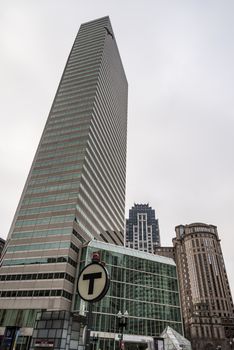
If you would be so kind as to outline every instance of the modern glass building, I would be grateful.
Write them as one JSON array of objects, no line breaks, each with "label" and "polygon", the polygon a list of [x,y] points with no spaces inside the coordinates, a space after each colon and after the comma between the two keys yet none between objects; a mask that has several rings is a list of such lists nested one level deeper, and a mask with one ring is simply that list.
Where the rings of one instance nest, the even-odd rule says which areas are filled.
[{"label": "modern glass building", "polygon": [[151,253],[154,253],[155,248],[160,246],[160,235],[158,219],[155,218],[155,210],[147,204],[135,204],[129,211],[129,217],[126,221],[126,229],[125,246],[128,247],[139,250]]},{"label": "modern glass building", "polygon": [[[92,253],[98,251],[110,275],[111,281],[109,290],[107,294],[101,301],[94,304],[93,314],[93,333],[98,340],[97,349],[118,349],[118,320],[117,313],[128,311],[129,316],[124,338],[126,349],[135,349],[134,344],[141,344],[142,349],[146,348],[148,343],[153,336],[159,336],[168,325],[180,333],[183,333],[181,317],[180,304],[176,268],[175,262],[171,259],[114,245],[96,241],[92,241],[82,248],[81,260],[79,265],[81,270],[86,265],[91,262]],[[87,304],[79,298],[78,293],[75,299],[74,308],[74,312],[81,315],[86,315]]]},{"label": "modern glass building", "polygon": [[161,337],[164,339],[164,346],[166,350],[192,350],[191,344],[190,341],[189,341],[180,334],[170,327],[168,326],[163,332],[160,336]]},{"label": "modern glass building", "polygon": [[[26,315],[33,314],[35,310],[56,310],[69,311],[71,307],[76,270],[80,246],[85,242],[93,238],[103,241],[123,245],[124,241],[124,224],[127,120],[127,102],[128,86],[115,38],[109,17],[104,17],[81,25],[68,59],[57,91],[12,224],[3,253],[0,270],[0,336],[6,336],[9,327],[14,326],[27,337],[32,336],[32,329]],[[62,349],[62,345],[56,344],[56,349]]]}]

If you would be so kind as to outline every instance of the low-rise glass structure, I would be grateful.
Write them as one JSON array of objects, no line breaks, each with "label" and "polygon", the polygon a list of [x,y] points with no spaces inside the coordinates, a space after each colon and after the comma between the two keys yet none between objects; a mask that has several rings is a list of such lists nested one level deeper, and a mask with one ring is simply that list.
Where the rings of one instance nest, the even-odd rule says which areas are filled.
[{"label": "low-rise glass structure", "polygon": [[161,335],[161,336],[164,340],[164,344],[165,350],[192,350],[192,349],[190,341],[185,338],[180,334],[170,327],[168,326],[163,332]]},{"label": "low-rise glass structure", "polygon": [[[127,311],[129,315],[124,337],[127,349],[131,349],[131,343],[142,341],[146,343],[149,341],[150,337],[159,336],[168,325],[183,335],[179,295],[177,279],[176,266],[172,259],[151,254],[131,249],[102,242],[92,241],[85,246],[83,246],[81,255],[80,268],[81,269],[91,262],[93,252],[99,252],[101,259],[105,264],[110,276],[111,281],[109,290],[107,294],[101,301],[94,303],[93,310],[93,332],[98,340],[100,349],[114,349],[113,342],[116,346],[119,330],[117,313]],[[81,300],[77,294],[75,298],[74,311],[84,316],[87,309],[87,303]]]}]

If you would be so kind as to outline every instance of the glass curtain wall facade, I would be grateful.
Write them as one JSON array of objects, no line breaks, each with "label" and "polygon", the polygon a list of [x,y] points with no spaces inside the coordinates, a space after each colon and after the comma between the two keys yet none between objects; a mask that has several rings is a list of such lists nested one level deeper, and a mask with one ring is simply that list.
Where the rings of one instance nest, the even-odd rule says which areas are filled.
[{"label": "glass curtain wall facade", "polygon": [[156,247],[160,246],[160,235],[158,219],[155,218],[155,210],[150,207],[149,204],[135,204],[129,211],[129,219],[126,220],[126,232],[125,243],[126,247],[128,247],[146,252],[153,253]]},{"label": "glass curtain wall facade", "polygon": [[[118,321],[117,314],[120,310],[123,314],[127,309],[129,315],[127,328],[125,332],[130,338],[127,342],[132,340],[131,335],[144,337],[151,336],[159,336],[168,324],[180,333],[183,332],[182,328],[179,295],[175,262],[172,259],[161,257],[127,248],[112,245],[101,242],[92,241],[86,246],[82,250],[80,269],[89,263],[93,252],[99,252],[110,275],[111,281],[109,290],[107,294],[100,302],[94,303],[93,330],[94,333],[99,333],[99,346],[102,350],[108,348],[113,349],[114,343],[114,338],[118,332]],[[86,303],[80,299],[77,294],[74,309],[74,311],[84,315],[87,308]]]},{"label": "glass curtain wall facade", "polygon": [[[30,304],[30,309],[70,310],[74,286],[74,280],[80,246],[92,238],[121,245],[124,243],[124,224],[127,120],[127,82],[109,17],[104,17],[81,25],[68,59],[57,91],[25,186],[11,227],[1,261],[0,276],[0,309],[27,309]],[[25,327],[24,321],[20,320],[19,327]],[[0,321],[0,327],[4,325]]]}]

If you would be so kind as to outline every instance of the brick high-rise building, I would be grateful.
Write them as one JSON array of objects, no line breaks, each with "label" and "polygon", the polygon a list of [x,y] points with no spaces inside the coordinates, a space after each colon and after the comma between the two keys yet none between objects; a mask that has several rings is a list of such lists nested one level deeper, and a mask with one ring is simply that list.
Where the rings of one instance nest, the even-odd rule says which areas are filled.
[{"label": "brick high-rise building", "polygon": [[[72,335],[68,335],[71,309],[76,269],[80,246],[91,239],[95,239],[120,245],[124,244],[124,227],[126,156],[127,112],[128,85],[109,18],[105,17],[81,25],[68,59],[55,97],[9,233],[0,268],[0,337],[5,337],[3,349],[9,339],[19,335],[23,350],[28,348],[37,311],[42,311],[41,318],[46,310],[50,310],[49,319],[51,324],[57,319],[56,327],[46,326],[46,338],[51,339],[54,349],[67,349]],[[40,347],[40,343],[34,343],[35,347]],[[38,338],[42,337],[39,332]]]},{"label": "brick high-rise building", "polygon": [[[175,260],[177,265],[184,325],[186,337],[190,339],[194,350],[202,350],[221,349],[223,350],[232,349],[234,334],[234,309],[232,297],[224,262],[218,232],[216,226],[198,223],[187,225],[180,225],[175,228],[176,232],[176,236],[173,240]],[[156,254],[160,254],[159,250]]]}]

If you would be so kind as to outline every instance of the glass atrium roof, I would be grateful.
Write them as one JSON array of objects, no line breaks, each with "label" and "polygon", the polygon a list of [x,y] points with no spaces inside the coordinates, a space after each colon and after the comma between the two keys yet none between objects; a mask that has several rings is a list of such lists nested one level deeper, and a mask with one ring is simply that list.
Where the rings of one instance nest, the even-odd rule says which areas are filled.
[{"label": "glass atrium roof", "polygon": [[125,255],[132,256],[139,258],[153,261],[166,264],[173,265],[175,266],[175,263],[173,259],[162,256],[156,255],[142,251],[124,247],[125,246],[120,246],[95,240],[91,240],[87,245],[90,247],[93,247],[99,249],[107,250]]},{"label": "glass atrium roof", "polygon": [[180,334],[170,327],[169,326],[165,328],[165,329],[160,336],[160,337],[164,338],[164,345],[166,350],[192,350],[190,342]]}]

